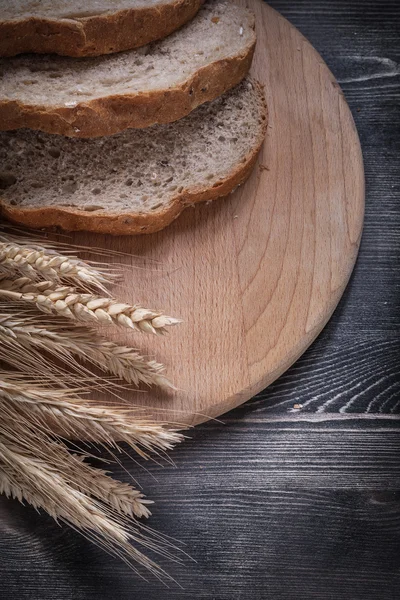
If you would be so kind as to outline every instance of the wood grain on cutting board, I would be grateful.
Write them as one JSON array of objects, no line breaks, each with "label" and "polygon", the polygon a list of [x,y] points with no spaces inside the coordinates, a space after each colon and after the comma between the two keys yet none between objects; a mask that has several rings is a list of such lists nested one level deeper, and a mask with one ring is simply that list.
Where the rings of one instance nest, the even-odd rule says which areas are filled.
[{"label": "wood grain on cutting board", "polygon": [[352,116],[339,86],[318,53],[292,25],[260,0],[243,2],[256,13],[257,46],[251,74],[264,84],[269,110],[269,123],[267,136],[256,167],[248,182],[228,198],[186,210],[177,221],[160,233],[147,236],[117,238],[87,234],[73,234],[73,242],[117,250],[134,256],[117,255],[112,260],[134,266],[128,269],[123,286],[117,290],[118,296],[181,317],[184,322],[163,338],[141,336],[129,331],[120,331],[112,335],[120,342],[137,346],[166,364],[168,374],[180,390],[169,395],[157,391],[127,393],[131,403],[154,408],[154,416],[191,423],[218,416],[248,399],[271,383],[300,356],[325,325],[343,293],[356,259],[362,230],[364,203],[364,176],[361,149]]}]

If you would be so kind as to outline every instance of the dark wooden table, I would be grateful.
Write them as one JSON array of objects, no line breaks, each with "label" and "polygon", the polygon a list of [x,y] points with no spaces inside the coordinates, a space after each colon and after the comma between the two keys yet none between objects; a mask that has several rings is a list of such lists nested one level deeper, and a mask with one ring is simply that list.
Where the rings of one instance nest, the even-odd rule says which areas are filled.
[{"label": "dark wooden table", "polygon": [[193,430],[190,440],[173,453],[177,468],[152,466],[149,473],[135,472],[149,496],[157,501],[151,525],[159,531],[179,538],[197,563],[187,561],[184,567],[162,562],[182,586],[165,589],[156,583],[140,581],[123,563],[111,558],[67,528],[59,528],[50,519],[12,501],[0,498],[0,596],[6,600],[192,600],[396,600],[400,598],[400,299],[399,287],[400,242],[400,2],[396,0],[274,0],[270,4],[294,23],[321,53],[342,86],[356,120],[364,153],[367,187],[365,228],[359,259],[347,291],[328,326],[304,356],[280,380],[244,406],[225,416],[224,424],[210,423]]}]

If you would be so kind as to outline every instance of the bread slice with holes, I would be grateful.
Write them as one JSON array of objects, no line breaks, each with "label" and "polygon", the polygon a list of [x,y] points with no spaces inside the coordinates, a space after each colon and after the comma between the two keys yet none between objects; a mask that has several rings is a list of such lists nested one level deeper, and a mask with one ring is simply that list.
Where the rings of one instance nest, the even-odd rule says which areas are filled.
[{"label": "bread slice with holes", "polygon": [[21,53],[53,53],[74,57],[95,56],[132,49],[165,37],[180,27],[193,17],[201,6],[201,0],[90,0],[86,2],[79,0],[0,0],[0,56],[14,56]]},{"label": "bread slice with holes", "polygon": [[97,58],[74,59],[62,57],[36,56],[30,55],[0,60],[2,83],[0,87],[0,130],[10,130],[24,127],[73,137],[93,137],[111,135],[129,128],[143,128],[158,123],[172,122],[186,115],[202,103],[212,100],[239,83],[249,70],[255,45],[254,16],[247,10],[229,2],[209,0],[190,23],[164,40],[141,49]]},{"label": "bread slice with holes", "polygon": [[154,126],[148,129],[126,131],[109,137],[79,140],[28,130],[0,133],[0,163],[6,166],[0,174],[0,212],[12,221],[36,228],[56,226],[69,231],[83,230],[112,234],[151,233],[162,229],[177,217],[186,206],[202,201],[209,201],[228,194],[249,176],[264,139],[267,120],[267,111],[262,88],[247,78],[239,86],[217,99],[198,108],[185,118],[174,123]]}]

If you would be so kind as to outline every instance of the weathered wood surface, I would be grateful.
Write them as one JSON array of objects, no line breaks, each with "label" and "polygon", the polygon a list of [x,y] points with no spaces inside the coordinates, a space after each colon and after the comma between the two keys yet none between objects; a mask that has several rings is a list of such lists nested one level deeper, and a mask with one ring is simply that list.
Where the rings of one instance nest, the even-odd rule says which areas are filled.
[{"label": "weathered wood surface", "polygon": [[[400,300],[398,267],[400,263],[399,146],[400,49],[399,45],[400,9],[397,1],[344,1],[277,0],[270,3],[302,31],[322,55],[341,84],[354,116],[362,143],[367,181],[367,196],[365,226],[359,258],[350,285],[327,327],[303,357],[282,377],[253,400],[223,417],[225,425],[211,422],[195,429],[187,443],[173,453],[177,469],[149,466],[152,476],[131,466],[149,496],[156,500],[152,527],[181,539],[197,563],[187,562],[184,568],[164,563],[185,589],[167,589],[140,581],[121,563],[112,559],[66,528],[60,529],[51,520],[6,499],[0,499],[0,566],[1,596],[8,600],[176,600],[398,600],[400,591],[400,349]],[[304,406],[301,410],[292,409],[295,402]]]}]

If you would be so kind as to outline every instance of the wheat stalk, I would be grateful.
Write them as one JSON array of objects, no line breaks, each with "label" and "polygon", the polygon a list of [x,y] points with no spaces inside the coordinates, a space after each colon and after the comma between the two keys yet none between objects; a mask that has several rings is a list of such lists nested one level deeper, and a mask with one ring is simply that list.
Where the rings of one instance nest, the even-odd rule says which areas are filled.
[{"label": "wheat stalk", "polygon": [[164,452],[173,448],[175,444],[183,440],[183,436],[174,429],[163,423],[158,424],[145,420],[139,420],[135,410],[116,406],[105,406],[100,403],[76,397],[76,392],[64,388],[55,389],[42,386],[26,378],[18,377],[7,371],[0,371],[0,400],[6,400],[15,404],[25,405],[37,418],[37,422],[48,431],[58,429],[67,437],[73,437],[77,439],[89,439],[94,442],[104,443],[117,447],[117,441],[125,442],[133,449],[144,458],[148,458],[148,452]]},{"label": "wheat stalk", "polygon": [[[104,471],[91,466],[84,461],[91,455],[81,450],[81,455],[71,453],[62,441],[55,436],[50,426],[35,417],[39,396],[43,399],[45,390],[36,388],[38,394],[29,398],[30,405],[24,403],[27,398],[16,397],[15,388],[21,388],[20,384],[12,386],[10,382],[19,377],[0,372],[0,381],[4,389],[4,380],[9,384],[7,394],[0,394],[0,492],[28,502],[37,508],[43,508],[57,521],[64,521],[89,539],[125,561],[138,573],[133,563],[138,563],[160,578],[169,577],[159,566],[131,544],[132,541],[167,557],[176,560],[167,547],[172,545],[162,537],[136,522],[136,517],[149,516],[148,502],[141,493],[127,484],[114,480]],[[127,411],[121,411],[120,418],[126,420],[129,428],[130,416]],[[84,417],[84,408],[80,406],[80,416]],[[163,438],[160,445],[166,444]],[[69,418],[67,413],[62,417]],[[107,417],[103,413],[100,418]],[[113,444],[118,447],[114,439]]]},{"label": "wheat stalk", "polygon": [[[105,285],[115,280],[115,276],[104,265],[81,261],[73,255],[63,255],[53,247],[28,239],[0,233],[0,361],[10,365],[13,371],[0,370],[0,492],[43,509],[58,521],[63,521],[134,568],[134,561],[160,578],[169,577],[159,566],[130,543],[135,542],[166,557],[175,558],[168,549],[171,545],[160,536],[142,526],[135,518],[150,516],[148,501],[138,489],[111,478],[107,471],[94,468],[85,461],[91,456],[85,451],[72,453],[65,444],[63,438],[85,439],[109,447],[109,452],[122,451],[119,442],[124,442],[146,460],[151,455],[163,454],[183,439],[182,434],[168,424],[156,423],[140,418],[139,410],[116,405],[108,406],[81,397],[82,393],[111,385],[113,380],[101,378],[80,366],[76,359],[88,361],[103,370],[136,385],[140,383],[173,387],[162,373],[162,365],[144,357],[136,350],[104,340],[93,330],[80,324],[116,325],[149,333],[165,333],[167,327],[181,322],[158,311],[118,302],[109,295]],[[37,310],[53,315],[44,325],[40,319]],[[75,369],[75,373],[69,373],[59,365],[59,359]],[[98,296],[90,289],[104,292]]]},{"label": "wheat stalk", "polygon": [[81,393],[88,394],[97,390],[101,393],[107,392],[118,398],[124,387],[112,378],[100,376],[83,366],[71,356],[70,360],[65,356],[49,356],[42,352],[40,348],[35,348],[34,346],[22,345],[14,339],[3,335],[0,328],[0,365],[4,368],[12,368],[13,372],[28,377],[33,381],[44,382],[48,385],[53,385],[67,389],[79,389]]},{"label": "wheat stalk", "polygon": [[[123,497],[122,508],[126,499],[126,490],[124,484],[115,495],[117,482],[113,481],[105,483],[105,474],[100,474],[102,486],[92,486],[92,480],[97,477],[96,469],[83,462],[82,458],[69,453],[66,447],[30,430],[29,426],[18,414],[13,414],[7,406],[7,412],[2,414],[0,426],[0,491],[20,499],[24,498],[36,508],[44,508],[54,519],[66,522],[96,543],[104,547],[111,553],[128,561],[137,573],[131,561],[135,561],[159,577],[168,577],[161,568],[130,543],[132,541],[170,557],[169,552],[160,545],[160,538],[155,541],[141,533],[135,521],[130,520],[128,515],[122,513],[119,495]],[[7,424],[11,418],[18,421],[10,429]],[[93,471],[93,478],[88,477],[89,471]]]},{"label": "wheat stalk", "polygon": [[[121,514],[133,518],[148,518],[151,514],[147,506],[154,503],[146,499],[144,495],[130,485],[114,479],[109,476],[109,472],[92,467],[83,461],[84,456],[74,455],[75,459],[82,463],[79,467],[79,479],[76,478],[74,485],[83,493],[90,493],[91,496],[101,499],[103,503],[107,504]],[[7,472],[11,471],[10,465],[7,470],[3,463],[2,469]],[[18,474],[14,474],[13,479],[18,481]]]},{"label": "wheat stalk", "polygon": [[[37,345],[27,342],[23,344],[22,341],[12,328],[7,326],[15,324],[9,321],[13,318],[4,309],[4,305],[0,304],[0,363],[4,366],[12,367],[15,373],[25,374],[33,380],[42,381],[47,381],[47,383],[68,389],[80,385],[83,392],[89,392],[97,389],[108,392],[118,397],[122,387],[111,378],[99,376],[78,362],[71,353],[64,352],[56,346],[52,347],[53,352],[43,352],[39,340]],[[14,313],[21,319],[29,323],[38,316],[36,312],[28,310],[22,314]],[[54,323],[55,332],[58,329]]]},{"label": "wheat stalk", "polygon": [[0,296],[14,300],[21,300],[33,304],[43,312],[56,314],[80,322],[90,322],[102,325],[116,325],[148,333],[160,334],[165,333],[166,327],[181,323],[179,319],[163,315],[161,312],[118,302],[111,298],[105,298],[89,294],[77,292],[74,287],[57,287],[51,282],[46,281],[38,283],[33,283],[27,278],[19,278],[15,280],[4,279],[0,281]]},{"label": "wheat stalk", "polygon": [[70,373],[72,385],[74,374],[67,370],[52,362],[33,348],[29,350],[21,346],[12,339],[3,335],[0,326],[0,363],[2,362],[9,367],[11,367],[17,372],[29,374],[38,379],[45,377],[51,378],[55,384],[62,373],[67,377]]},{"label": "wheat stalk", "polygon": [[[13,317],[6,313],[0,312],[0,354],[1,352],[1,342],[5,343],[12,340],[12,349],[18,360],[29,360],[29,352],[33,347],[51,354],[56,358],[67,359],[70,365],[74,355],[85,361],[90,361],[105,372],[109,372],[124,380],[137,386],[141,383],[151,386],[156,385],[166,389],[174,389],[173,385],[162,373],[164,366],[156,361],[147,359],[134,349],[103,340],[97,335],[95,331],[81,326],[72,326],[68,320],[61,320],[54,322],[46,322],[45,328],[41,323],[39,315],[17,315]],[[24,347],[27,351],[23,352]]]},{"label": "wheat stalk", "polygon": [[34,244],[31,240],[26,241],[15,236],[5,235],[0,235],[0,273],[11,274],[19,274],[32,280],[43,279],[59,284],[67,281],[71,286],[96,288],[106,293],[106,286],[117,279],[115,275],[110,270],[89,261],[83,261],[74,256],[61,254],[51,247]]},{"label": "wheat stalk", "polygon": [[[80,487],[80,491],[85,491],[85,486],[90,491],[91,495],[97,497],[114,508],[118,513],[133,518],[147,518],[152,514],[148,508],[147,505],[153,504],[153,501],[146,499],[143,493],[135,489],[130,485],[111,478],[108,471],[93,468],[89,467],[86,481],[84,487]],[[80,481],[76,485],[81,486]]]}]

